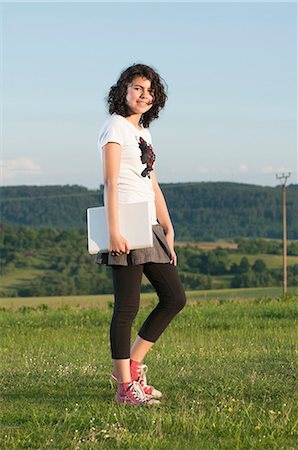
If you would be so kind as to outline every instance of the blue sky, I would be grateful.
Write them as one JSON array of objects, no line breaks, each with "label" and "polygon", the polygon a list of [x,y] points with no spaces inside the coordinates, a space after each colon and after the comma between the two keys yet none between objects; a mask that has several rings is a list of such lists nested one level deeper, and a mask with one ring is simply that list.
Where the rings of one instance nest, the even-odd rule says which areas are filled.
[{"label": "blue sky", "polygon": [[297,7],[295,3],[264,2],[170,3],[95,3],[70,2],[64,3],[22,3],[2,3],[2,95],[3,99],[2,120],[2,185],[78,184],[96,189],[102,181],[101,164],[96,144],[98,132],[107,115],[104,97],[123,69],[136,62],[152,65],[167,82],[169,99],[158,120],[151,125],[154,151],[157,155],[156,169],[160,182],[213,181],[233,181],[264,185],[276,185],[275,172],[292,171],[290,182],[297,183]]}]

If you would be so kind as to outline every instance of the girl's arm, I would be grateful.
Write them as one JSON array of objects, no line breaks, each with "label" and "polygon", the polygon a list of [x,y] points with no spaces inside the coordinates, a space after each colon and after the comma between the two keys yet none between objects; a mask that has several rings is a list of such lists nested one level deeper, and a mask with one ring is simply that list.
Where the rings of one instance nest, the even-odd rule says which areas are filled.
[{"label": "girl's arm", "polygon": [[129,253],[130,249],[128,241],[121,236],[119,227],[118,208],[118,178],[120,166],[121,148],[120,144],[112,142],[108,142],[103,148],[103,163],[104,185],[104,202],[107,212],[107,218],[109,234],[109,251],[113,250],[119,253]]},{"label": "girl's arm", "polygon": [[160,224],[163,228],[165,232],[167,242],[172,253],[172,258],[173,258],[171,262],[176,266],[177,264],[177,258],[176,254],[174,250],[174,231],[173,227],[165,200],[162,192],[159,186],[154,169],[150,174],[152,180],[152,184],[155,195],[155,203],[157,218]]}]

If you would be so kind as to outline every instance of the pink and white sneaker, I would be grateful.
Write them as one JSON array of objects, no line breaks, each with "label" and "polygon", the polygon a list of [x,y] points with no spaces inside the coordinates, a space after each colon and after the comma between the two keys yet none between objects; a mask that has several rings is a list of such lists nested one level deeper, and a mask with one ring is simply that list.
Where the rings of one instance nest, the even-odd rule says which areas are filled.
[{"label": "pink and white sneaker", "polygon": [[[146,373],[148,369],[147,365],[131,360],[130,364],[132,380],[137,381],[141,386],[147,398],[152,399],[154,398],[157,399],[162,397],[162,393],[158,390],[156,389],[152,386],[147,384],[147,380]],[[115,373],[113,372],[111,376],[112,380],[117,381],[117,378]]]},{"label": "pink and white sneaker", "polygon": [[118,389],[116,394],[115,399],[118,404],[144,405],[158,404],[160,400],[149,399],[145,394],[140,384],[136,381],[132,381],[131,383],[126,383],[118,385]]},{"label": "pink and white sneaker", "polygon": [[155,398],[157,399],[162,397],[162,392],[158,390],[152,386],[147,384],[147,380],[146,373],[148,369],[147,365],[143,364],[141,364],[140,371],[138,368],[138,373],[140,373],[138,380],[144,391],[146,395],[150,398]]}]

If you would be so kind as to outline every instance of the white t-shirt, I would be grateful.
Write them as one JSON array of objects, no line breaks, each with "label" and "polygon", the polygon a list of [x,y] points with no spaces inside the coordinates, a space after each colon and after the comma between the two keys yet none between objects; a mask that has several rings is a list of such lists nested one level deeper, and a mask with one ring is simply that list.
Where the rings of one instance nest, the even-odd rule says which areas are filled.
[{"label": "white t-shirt", "polygon": [[102,147],[109,142],[115,142],[121,144],[121,157],[119,174],[118,179],[118,199],[119,203],[131,203],[145,201],[149,201],[151,220],[151,224],[157,224],[155,202],[155,196],[150,175],[155,159],[155,155],[153,151],[151,135],[148,128],[138,129],[124,117],[114,113],[105,122],[100,131],[98,139],[98,148],[102,158]]}]

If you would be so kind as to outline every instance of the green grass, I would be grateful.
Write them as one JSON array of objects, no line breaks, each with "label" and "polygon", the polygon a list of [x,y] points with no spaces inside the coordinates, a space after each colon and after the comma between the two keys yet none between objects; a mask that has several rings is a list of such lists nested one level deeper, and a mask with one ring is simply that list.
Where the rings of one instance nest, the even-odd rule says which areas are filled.
[{"label": "green grass", "polygon": [[[156,407],[135,407],[116,405],[113,400],[114,391],[109,384],[111,365],[109,353],[109,326],[112,310],[108,307],[87,309],[62,307],[55,309],[43,305],[38,308],[23,307],[18,310],[0,310],[1,414],[0,445],[1,449],[152,449],[290,449],[295,447],[297,408],[295,357],[297,338],[297,297],[271,299],[267,297],[251,300],[234,301],[223,298],[216,301],[198,301],[195,294],[188,295],[189,303],[170,325],[146,359],[149,369],[149,381],[164,393],[161,405]],[[134,336],[153,305],[141,307],[133,328]]]},{"label": "green grass", "polygon": [[[189,298],[195,301],[200,300],[223,300],[221,299],[230,300],[228,299],[242,301],[240,300],[256,299],[260,297],[280,297],[282,293],[282,289],[278,287],[266,287],[262,288],[258,287],[258,288],[219,289],[215,290],[193,291],[188,291],[188,298]],[[287,289],[290,294],[298,296],[298,288],[291,287]]]},{"label": "green grass", "polygon": [[[67,296],[32,297],[19,297],[15,298],[7,297],[0,298],[0,308],[15,310],[24,307],[38,307],[42,305],[46,305],[50,308],[69,307],[92,308],[104,308],[113,302],[113,294],[108,294],[104,295],[89,295]],[[263,288],[250,288],[228,289],[198,290],[188,291],[187,294],[189,301],[196,302],[202,300],[216,300],[227,299],[239,300],[254,299],[260,297],[279,297],[282,293],[282,288],[276,287],[267,287]],[[156,299],[156,294],[154,293],[142,293],[141,298],[142,304],[146,305]],[[290,294],[298,295],[298,288],[291,287],[287,289]]]},{"label": "green grass", "polygon": [[27,268],[14,268],[4,275],[1,276],[0,289],[6,289],[11,290],[22,287],[26,286],[30,282],[34,280],[37,276],[41,276],[47,272],[45,269],[35,269],[32,267]]},{"label": "green grass", "polygon": [[[266,265],[268,269],[275,269],[283,267],[283,255],[258,254],[252,255],[236,253],[230,252],[229,255],[230,267],[233,262],[239,264],[242,258],[246,257],[252,266],[257,259],[262,259]],[[287,256],[287,265],[290,266],[298,264],[298,256]]]},{"label": "green grass", "polygon": [[224,275],[218,276],[214,275],[216,276],[212,276],[212,285],[213,289],[229,289],[231,282],[233,278],[233,275]]}]

